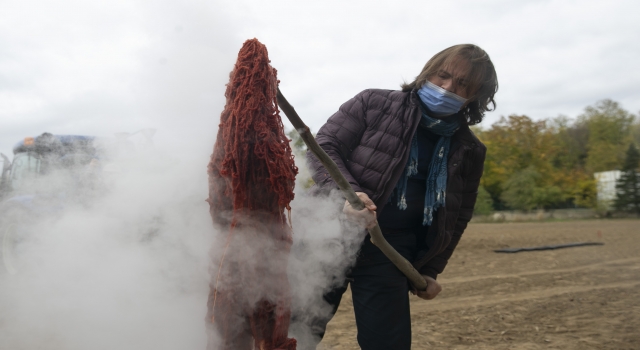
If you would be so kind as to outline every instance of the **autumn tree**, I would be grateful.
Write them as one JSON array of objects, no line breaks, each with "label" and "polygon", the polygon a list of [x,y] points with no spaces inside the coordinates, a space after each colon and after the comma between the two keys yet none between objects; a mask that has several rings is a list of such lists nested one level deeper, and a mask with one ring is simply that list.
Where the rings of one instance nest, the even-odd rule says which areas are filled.
[{"label": "autumn tree", "polygon": [[549,130],[554,136],[552,137],[554,145],[553,150],[554,154],[551,157],[551,163],[553,170],[552,174],[554,185],[562,189],[563,195],[567,203],[583,207],[593,207],[597,206],[597,192],[596,183],[591,172],[587,171],[586,166],[586,162],[588,155],[588,151],[589,129],[585,123],[574,123],[565,116],[560,116],[549,121]]},{"label": "autumn tree", "polygon": [[622,108],[619,104],[611,100],[603,100],[585,108],[585,112],[574,121],[562,116],[551,119],[535,121],[525,115],[512,115],[507,118],[503,117],[488,129],[473,127],[473,131],[487,147],[487,154],[484,173],[481,184],[489,193],[496,209],[508,208],[528,210],[533,208],[586,207],[595,207],[597,203],[597,190],[593,172],[620,169],[625,161],[625,151],[631,142],[640,143],[640,123],[635,123],[635,116]]},{"label": "autumn tree", "polygon": [[631,132],[633,123],[635,116],[620,107],[618,103],[607,99],[598,102],[593,106],[589,106],[585,108],[585,113],[578,117],[578,123],[586,126],[588,130],[588,137],[586,165],[587,170],[591,172],[607,171],[620,168],[624,160],[625,151],[631,140],[632,135]]},{"label": "autumn tree", "polygon": [[[595,197],[595,184],[591,176],[585,173],[582,165],[585,157],[580,154],[583,147],[579,142],[569,145],[567,140],[574,134],[580,134],[581,130],[574,130],[567,119],[560,119],[550,122],[546,120],[534,121],[526,116],[511,115],[492,125],[490,129],[475,131],[488,148],[482,184],[489,192],[499,208],[507,207],[525,210],[546,207],[560,207],[579,202],[583,205],[592,202]],[[532,188],[520,188],[526,184]]]},{"label": "autumn tree", "polygon": [[555,152],[552,156],[552,163],[556,168],[575,169],[584,169],[588,153],[587,148],[589,132],[587,125],[584,123],[573,123],[567,116],[560,116],[550,120],[549,125],[550,129],[555,135],[554,140]]},{"label": "autumn tree", "polygon": [[488,130],[484,130],[476,133],[487,147],[487,153],[482,184],[498,204],[498,208],[502,206],[502,198],[503,184],[507,181],[516,173],[533,165],[537,167],[546,161],[549,154],[547,147],[552,143],[546,142],[544,132],[546,128],[545,121],[536,122],[526,116],[513,115],[506,118],[502,118]]}]

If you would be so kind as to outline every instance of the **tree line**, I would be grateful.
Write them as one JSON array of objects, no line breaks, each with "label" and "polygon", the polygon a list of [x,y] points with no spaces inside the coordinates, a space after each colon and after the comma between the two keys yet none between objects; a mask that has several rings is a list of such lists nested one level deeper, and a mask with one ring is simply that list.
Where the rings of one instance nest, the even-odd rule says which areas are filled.
[{"label": "tree line", "polygon": [[635,116],[622,108],[616,101],[603,100],[587,108],[573,121],[565,116],[535,121],[524,115],[513,115],[502,118],[488,128],[473,127],[474,132],[487,147],[487,156],[476,210],[477,214],[486,214],[493,210],[515,209],[522,210],[583,207],[592,208],[598,207],[596,181],[593,173],[635,167],[626,163],[628,150],[640,144],[640,124]]}]

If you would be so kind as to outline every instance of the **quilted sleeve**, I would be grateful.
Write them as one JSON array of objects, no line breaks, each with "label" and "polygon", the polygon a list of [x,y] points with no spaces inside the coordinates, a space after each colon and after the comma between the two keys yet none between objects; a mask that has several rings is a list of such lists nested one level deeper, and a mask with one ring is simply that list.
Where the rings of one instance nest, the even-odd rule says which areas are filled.
[{"label": "quilted sleeve", "polygon": [[[316,139],[318,143],[336,163],[339,169],[357,193],[362,191],[357,181],[348,170],[345,164],[349,158],[353,149],[357,146],[366,128],[365,115],[370,92],[365,90],[343,104],[336,113],[332,115],[320,129],[316,135]],[[327,192],[338,187],[336,183],[332,180],[327,171],[316,157],[309,150],[307,153],[307,162],[314,181],[317,187],[316,192]]]}]

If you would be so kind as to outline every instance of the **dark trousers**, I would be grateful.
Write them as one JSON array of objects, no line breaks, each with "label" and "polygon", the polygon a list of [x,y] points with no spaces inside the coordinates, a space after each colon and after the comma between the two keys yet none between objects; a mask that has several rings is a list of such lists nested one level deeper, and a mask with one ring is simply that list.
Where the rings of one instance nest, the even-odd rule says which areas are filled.
[{"label": "dark trousers", "polygon": [[[367,237],[361,249],[356,265],[348,276],[351,287],[357,330],[357,340],[362,350],[403,350],[411,348],[411,326],[409,300],[409,284],[407,279],[378,248],[373,245]],[[414,258],[418,248],[416,232],[405,231],[385,234],[387,241],[402,255],[410,261]],[[347,282],[341,287],[337,288],[324,295],[324,300],[334,307],[332,317],[337,309],[343,294],[347,288]],[[316,321],[314,327],[317,331],[317,337],[322,338],[329,319]]]}]

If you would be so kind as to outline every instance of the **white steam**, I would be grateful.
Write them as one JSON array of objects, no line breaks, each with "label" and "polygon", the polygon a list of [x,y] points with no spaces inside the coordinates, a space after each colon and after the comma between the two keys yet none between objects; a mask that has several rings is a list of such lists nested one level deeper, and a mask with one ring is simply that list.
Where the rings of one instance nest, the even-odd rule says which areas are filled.
[{"label": "white steam", "polygon": [[[158,349],[203,348],[205,340],[203,323],[208,280],[206,252],[211,243],[211,226],[205,201],[206,181],[204,166],[190,167],[188,158],[182,160],[148,152],[119,163],[119,172],[103,174],[110,185],[101,195],[92,198],[90,203],[66,202],[64,210],[43,216],[35,223],[32,215],[22,217],[18,224],[29,229],[16,246],[16,274],[0,273],[0,349]],[[49,183],[58,180],[50,177]]]},{"label": "white steam", "polygon": [[[349,223],[339,220],[344,199],[337,191],[333,191],[330,197],[323,198],[313,197],[302,191],[298,191],[292,205],[294,212],[293,222],[294,232],[294,244],[289,263],[289,278],[293,293],[293,309],[294,319],[291,326],[290,331],[298,340],[299,344],[305,345],[311,342],[316,343],[317,339],[313,338],[314,327],[313,320],[328,319],[332,311],[330,306],[323,300],[323,295],[331,289],[343,285],[346,271],[355,261],[355,257],[367,231],[359,230]],[[303,346],[299,349],[307,349]]]},{"label": "white steam", "polygon": [[[226,242],[227,232],[215,232],[208,212],[209,206],[204,200],[207,194],[206,153],[179,157],[149,149],[103,163],[100,182],[103,186],[62,202],[64,207],[38,217],[32,216],[15,217],[26,233],[15,246],[15,275],[3,270],[0,274],[0,349],[33,349],[37,348],[64,349],[205,349],[207,338],[204,320],[211,276],[208,269],[218,260]],[[290,329],[290,336],[297,338],[300,350],[314,342],[309,322],[315,318],[329,316],[330,308],[322,299],[323,293],[340,282],[348,265],[352,263],[363,236],[357,233],[342,236],[339,220],[340,195],[324,198],[311,197],[298,185],[292,206],[294,241],[287,265],[292,296],[292,311],[296,318]],[[265,272],[261,279],[239,278],[232,282],[250,305],[261,299],[278,300],[281,290],[276,281],[269,281],[269,261],[277,262],[277,249],[255,231],[252,235],[236,235],[226,262],[242,264],[247,271],[258,270]],[[52,188],[73,182],[58,173],[46,179],[45,183]],[[62,193],[72,193],[75,188],[63,188]],[[287,266],[279,262],[272,266]],[[45,207],[55,207],[49,202]]]}]

